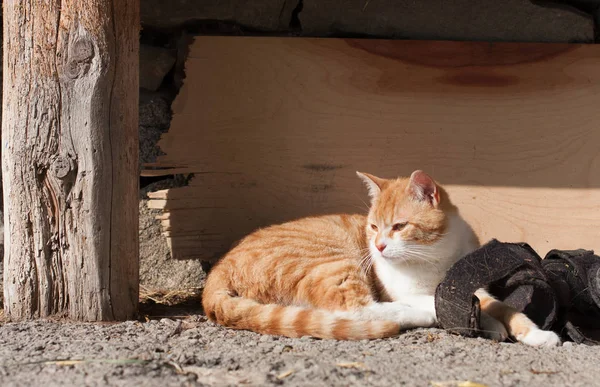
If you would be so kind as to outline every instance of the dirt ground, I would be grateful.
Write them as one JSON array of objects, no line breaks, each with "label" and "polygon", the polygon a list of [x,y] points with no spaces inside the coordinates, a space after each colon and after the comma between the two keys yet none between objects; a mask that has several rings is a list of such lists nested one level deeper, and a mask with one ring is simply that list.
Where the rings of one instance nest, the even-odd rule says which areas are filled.
[{"label": "dirt ground", "polygon": [[[539,349],[511,343],[497,343],[482,339],[466,339],[435,329],[422,329],[410,331],[392,339],[355,342],[340,342],[308,338],[294,339],[258,335],[251,332],[228,330],[209,322],[195,309],[153,309],[154,316],[145,316],[139,321],[111,324],[74,323],[43,321],[20,323],[5,323],[0,326],[0,378],[2,386],[89,386],[104,385],[127,386],[200,386],[253,385],[324,386],[435,386],[439,387],[524,386],[593,386],[600,384],[600,348],[569,343],[559,348]],[[170,315],[166,319],[157,314]]]}]

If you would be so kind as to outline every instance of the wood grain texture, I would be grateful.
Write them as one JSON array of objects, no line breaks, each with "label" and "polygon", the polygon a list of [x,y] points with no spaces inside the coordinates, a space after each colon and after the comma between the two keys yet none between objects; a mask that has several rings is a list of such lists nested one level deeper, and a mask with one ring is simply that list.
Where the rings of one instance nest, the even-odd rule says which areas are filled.
[{"label": "wood grain texture", "polygon": [[2,137],[3,143],[2,159],[5,213],[4,308],[10,319],[17,320],[55,315],[67,316],[77,320],[120,320],[134,317],[137,313],[138,293],[138,94],[139,0],[110,1],[98,0],[83,2],[73,0],[43,1],[28,0],[4,2],[4,88]]},{"label": "wood grain texture", "polygon": [[527,241],[542,254],[552,248],[600,248],[600,135],[597,112],[600,101],[600,47],[583,45],[318,39],[200,37],[191,46],[185,85],[175,102],[172,127],[158,144],[166,154],[144,172],[148,174],[195,173],[189,186],[154,193],[149,205],[166,211],[161,218],[176,258],[216,259],[236,240],[255,228],[308,215],[338,212],[366,212],[367,194],[354,172],[359,170],[385,177],[406,176],[416,169],[424,169],[444,185],[482,240]]}]

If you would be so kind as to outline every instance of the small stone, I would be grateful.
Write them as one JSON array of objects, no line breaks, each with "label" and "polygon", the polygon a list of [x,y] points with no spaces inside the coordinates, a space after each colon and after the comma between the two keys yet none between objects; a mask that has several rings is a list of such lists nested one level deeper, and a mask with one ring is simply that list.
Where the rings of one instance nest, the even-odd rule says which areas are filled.
[{"label": "small stone", "polygon": [[260,348],[261,349],[263,353],[272,352],[275,347],[276,346],[272,343],[264,342],[258,344],[258,348]]}]

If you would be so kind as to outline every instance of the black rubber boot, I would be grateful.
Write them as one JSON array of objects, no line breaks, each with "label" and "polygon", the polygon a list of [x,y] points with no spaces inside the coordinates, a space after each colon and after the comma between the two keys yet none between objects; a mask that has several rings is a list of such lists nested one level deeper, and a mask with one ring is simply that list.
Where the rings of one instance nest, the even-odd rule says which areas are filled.
[{"label": "black rubber boot", "polygon": [[548,253],[542,262],[543,267],[547,274],[558,296],[561,318],[555,329],[563,335],[576,342],[594,345],[600,344],[600,258],[593,251],[580,249],[581,250],[553,250]]},{"label": "black rubber boot", "polygon": [[494,239],[466,256],[452,266],[447,273],[445,279],[436,288],[436,311],[439,324],[444,328],[466,336],[476,336],[480,334],[479,318],[480,314],[479,302],[473,293],[480,288],[487,288],[491,294],[518,310],[523,312],[544,330],[553,326],[557,317],[558,307],[555,294],[541,266],[541,259],[531,247],[524,243],[503,243]]}]

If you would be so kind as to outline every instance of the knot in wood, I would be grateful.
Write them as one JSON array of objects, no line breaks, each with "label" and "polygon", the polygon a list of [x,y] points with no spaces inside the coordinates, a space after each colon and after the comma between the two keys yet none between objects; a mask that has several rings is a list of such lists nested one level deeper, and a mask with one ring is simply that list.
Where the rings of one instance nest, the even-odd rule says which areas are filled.
[{"label": "knot in wood", "polygon": [[69,173],[73,168],[72,161],[68,157],[62,156],[58,156],[54,161],[52,166],[55,176],[60,179],[64,179]]},{"label": "knot in wood", "polygon": [[65,70],[66,76],[72,79],[78,78],[86,74],[89,69],[91,60],[94,55],[94,49],[92,44],[89,40],[81,38],[72,43],[71,47],[69,49],[68,57],[66,63]]}]

